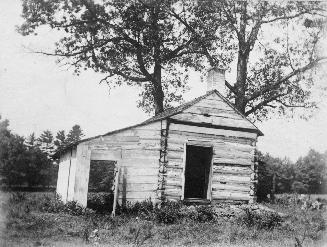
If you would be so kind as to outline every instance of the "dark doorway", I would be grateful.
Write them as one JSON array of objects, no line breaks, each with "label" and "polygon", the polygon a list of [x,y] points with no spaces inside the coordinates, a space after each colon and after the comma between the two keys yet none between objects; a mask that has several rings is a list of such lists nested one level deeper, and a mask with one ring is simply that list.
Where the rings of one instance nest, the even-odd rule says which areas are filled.
[{"label": "dark doorway", "polygon": [[212,156],[212,147],[208,147],[196,146],[186,145],[186,161],[185,176],[185,180],[184,199],[208,199],[207,196],[210,173],[211,164]]}]

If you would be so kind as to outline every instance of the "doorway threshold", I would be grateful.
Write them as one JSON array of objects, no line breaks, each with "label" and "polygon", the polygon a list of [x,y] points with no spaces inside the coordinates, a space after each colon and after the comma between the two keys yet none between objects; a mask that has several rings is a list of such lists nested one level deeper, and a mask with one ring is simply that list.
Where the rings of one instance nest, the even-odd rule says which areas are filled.
[{"label": "doorway threshold", "polygon": [[188,205],[191,204],[202,205],[206,205],[211,204],[211,201],[209,199],[197,198],[186,198],[183,200],[184,204]]}]

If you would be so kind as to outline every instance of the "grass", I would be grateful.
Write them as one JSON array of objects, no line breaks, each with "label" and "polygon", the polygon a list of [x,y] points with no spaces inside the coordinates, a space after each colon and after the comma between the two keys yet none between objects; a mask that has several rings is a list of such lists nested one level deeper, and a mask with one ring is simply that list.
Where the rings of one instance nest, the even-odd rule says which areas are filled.
[{"label": "grass", "polygon": [[286,214],[282,219],[275,214],[260,210],[252,210],[261,205],[233,207],[221,205],[212,208],[196,207],[187,207],[180,205],[172,204],[160,209],[152,210],[148,202],[122,209],[122,213],[113,219],[107,214],[82,209],[73,204],[65,206],[55,200],[53,193],[18,193],[14,194],[0,193],[0,225],[1,235],[0,246],[136,246],[284,246],[296,246],[297,239],[302,246],[323,246],[327,240],[325,226],[326,218],[326,210],[301,210],[300,203],[290,203],[266,204],[262,205]]}]

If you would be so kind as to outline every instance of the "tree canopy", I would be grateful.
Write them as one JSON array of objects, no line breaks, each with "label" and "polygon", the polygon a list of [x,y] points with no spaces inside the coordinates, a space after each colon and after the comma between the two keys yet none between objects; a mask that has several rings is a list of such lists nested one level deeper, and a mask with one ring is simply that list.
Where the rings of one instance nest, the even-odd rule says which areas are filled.
[{"label": "tree canopy", "polygon": [[76,0],[72,1],[60,0],[51,1],[41,0],[23,0],[23,16],[25,21],[18,29],[23,35],[36,34],[39,27],[44,26],[60,30],[63,36],[56,44],[56,50],[41,53],[58,56],[60,61],[73,65],[77,74],[82,69],[91,69],[104,75],[104,80],[111,88],[124,83],[142,88],[138,105],[148,112],[154,110],[155,114],[162,112],[172,102],[182,100],[182,95],[187,87],[187,74],[189,67],[201,71],[210,66],[230,69],[236,60],[236,78],[234,82],[226,82],[229,98],[241,112],[259,119],[266,118],[271,111],[284,115],[287,109],[316,107],[316,102],[310,98],[315,70],[326,57],[321,54],[321,41],[325,34],[325,25],[326,19],[324,2],[272,2],[256,0],[250,1],[193,1],[189,0],[179,1],[140,1],[109,0],[100,2],[91,0]]},{"label": "tree canopy", "polygon": [[327,151],[324,153],[320,153],[312,149],[304,156],[299,158],[295,163],[286,158],[283,159],[274,157],[268,154],[263,154],[258,151],[258,159],[259,163],[258,170],[258,179],[257,194],[259,199],[265,199],[265,197],[273,191],[273,180],[275,175],[275,193],[290,193],[313,194],[323,194],[327,193]]}]

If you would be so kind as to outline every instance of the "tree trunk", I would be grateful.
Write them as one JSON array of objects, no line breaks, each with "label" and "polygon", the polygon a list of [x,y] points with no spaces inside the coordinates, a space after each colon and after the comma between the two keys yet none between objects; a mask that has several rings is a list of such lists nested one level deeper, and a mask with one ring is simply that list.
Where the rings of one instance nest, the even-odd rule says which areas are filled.
[{"label": "tree trunk", "polygon": [[155,115],[157,115],[164,111],[164,107],[163,103],[164,99],[164,95],[162,87],[161,76],[161,68],[160,64],[156,64],[154,70],[154,79],[152,83],[153,84],[153,88],[152,92],[153,98],[154,103]]},{"label": "tree trunk", "polygon": [[246,81],[247,75],[247,65],[248,61],[249,53],[248,45],[246,41],[246,36],[247,14],[247,2],[245,2],[247,1],[241,2],[241,11],[240,24],[238,36],[239,48],[238,54],[237,73],[236,83],[235,85],[237,94],[235,100],[235,105],[238,110],[242,113],[245,114],[245,110],[246,106],[247,103],[245,94],[247,89]]},{"label": "tree trunk", "polygon": [[236,85],[235,83],[237,94],[235,100],[235,105],[238,110],[242,113],[245,114],[246,104],[246,102],[247,104],[245,92],[246,94],[246,86],[247,70],[248,54],[244,54],[240,47],[240,50],[238,54],[237,72]]},{"label": "tree trunk", "polygon": [[155,115],[157,115],[164,111],[164,95],[162,87],[162,80],[161,82],[162,76],[162,70],[160,58],[160,52],[161,40],[159,36],[158,18],[158,14],[160,11],[160,9],[156,7],[158,6],[154,6],[152,14],[153,16],[153,20],[152,24],[154,41],[154,61],[155,61],[154,65],[153,82],[152,80],[153,88],[152,93],[153,97],[155,113]]}]

